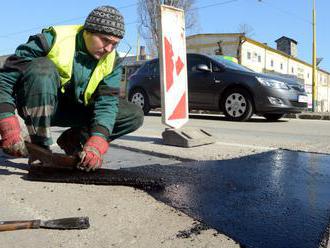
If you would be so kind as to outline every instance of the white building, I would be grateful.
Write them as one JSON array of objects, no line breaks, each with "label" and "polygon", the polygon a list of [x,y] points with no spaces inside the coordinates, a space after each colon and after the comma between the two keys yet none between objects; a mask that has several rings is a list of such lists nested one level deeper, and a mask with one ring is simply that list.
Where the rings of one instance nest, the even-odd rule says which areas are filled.
[{"label": "white building", "polygon": [[[257,72],[276,73],[285,74],[288,76],[297,77],[304,85],[309,97],[309,106],[311,109],[312,103],[312,65],[305,62],[297,58],[297,42],[294,40],[286,37],[282,37],[276,41],[277,43],[277,49],[271,48],[267,44],[261,43],[245,36],[243,33],[227,33],[225,34],[198,34],[187,37],[187,52],[194,52],[210,54],[211,55],[218,54],[236,57],[241,64]],[[330,112],[330,73],[324,70],[318,69],[317,74],[317,106],[316,111],[321,112]]]}]

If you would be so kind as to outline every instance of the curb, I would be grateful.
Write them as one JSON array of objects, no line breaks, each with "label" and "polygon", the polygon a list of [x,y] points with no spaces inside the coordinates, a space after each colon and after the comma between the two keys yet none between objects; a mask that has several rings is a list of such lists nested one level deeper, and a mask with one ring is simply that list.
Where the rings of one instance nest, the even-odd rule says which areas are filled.
[{"label": "curb", "polygon": [[[285,118],[296,119],[315,120],[330,120],[330,112],[313,113],[309,112],[305,112],[301,113],[296,113],[298,114],[293,113],[289,113],[284,115],[283,117]],[[195,112],[193,111],[189,113],[192,114],[196,114],[200,113],[205,114],[214,114],[218,119],[219,113],[217,112],[208,111],[204,111],[198,112],[200,111]],[[157,112],[152,112],[152,113],[148,115],[161,115],[161,113]]]},{"label": "curb", "polygon": [[[286,114],[282,117],[287,118],[293,119],[320,120],[330,120],[330,112],[322,113],[314,113],[304,112],[302,113],[296,113],[298,114],[290,113]],[[218,112],[207,111],[195,112],[193,111],[189,113],[192,114],[200,114],[198,113],[205,114],[213,114],[215,117],[212,118],[217,118],[220,116]],[[148,114],[150,115],[154,115],[157,116],[162,114],[158,112],[152,112]]]},{"label": "curb", "polygon": [[330,120],[330,114],[327,113],[327,114],[308,113],[307,113],[302,113],[298,114],[287,114],[283,117],[287,118],[298,119],[302,119],[319,120]]}]

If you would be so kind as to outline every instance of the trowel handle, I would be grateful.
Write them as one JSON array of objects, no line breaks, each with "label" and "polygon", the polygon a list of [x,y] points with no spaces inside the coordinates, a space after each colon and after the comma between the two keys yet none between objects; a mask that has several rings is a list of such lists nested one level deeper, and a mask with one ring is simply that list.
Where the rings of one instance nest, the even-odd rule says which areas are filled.
[{"label": "trowel handle", "polygon": [[0,232],[3,231],[9,231],[25,229],[35,229],[40,228],[40,220],[26,220],[24,221],[0,221]]}]

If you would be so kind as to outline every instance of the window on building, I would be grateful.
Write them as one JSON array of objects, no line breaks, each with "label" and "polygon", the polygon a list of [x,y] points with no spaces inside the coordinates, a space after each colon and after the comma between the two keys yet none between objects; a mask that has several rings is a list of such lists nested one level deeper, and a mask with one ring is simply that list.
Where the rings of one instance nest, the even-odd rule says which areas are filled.
[{"label": "window on building", "polygon": [[308,72],[307,74],[307,78],[309,79],[310,78],[310,74]]},{"label": "window on building", "polygon": [[294,68],[292,66],[291,71],[293,75],[294,72]]},{"label": "window on building", "polygon": [[271,60],[270,65],[272,68],[274,66],[274,62],[275,61]]},{"label": "window on building", "polygon": [[247,52],[247,59],[249,59],[250,61],[251,57],[251,52]]},{"label": "window on building", "polygon": [[258,62],[261,63],[261,56],[259,54],[258,58]]},{"label": "window on building", "polygon": [[280,64],[280,69],[283,70],[283,63]]}]

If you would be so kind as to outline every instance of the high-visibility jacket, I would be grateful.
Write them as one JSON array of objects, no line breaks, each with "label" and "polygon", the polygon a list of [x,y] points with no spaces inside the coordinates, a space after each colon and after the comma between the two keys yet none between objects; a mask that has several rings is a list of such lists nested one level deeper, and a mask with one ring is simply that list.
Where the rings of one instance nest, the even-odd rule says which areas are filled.
[{"label": "high-visibility jacket", "polygon": [[[83,26],[79,25],[72,25],[68,26],[56,26],[49,28],[55,32],[55,41],[51,49],[47,55],[48,58],[53,61],[59,73],[61,81],[62,92],[64,92],[64,87],[70,80],[72,76],[72,71],[76,45],[76,35],[82,30]],[[99,83],[108,75],[112,73],[115,62],[116,54],[115,49],[109,54],[101,58],[98,63],[91,76],[87,86],[84,92],[84,104],[87,106],[92,95],[95,91]]]}]

